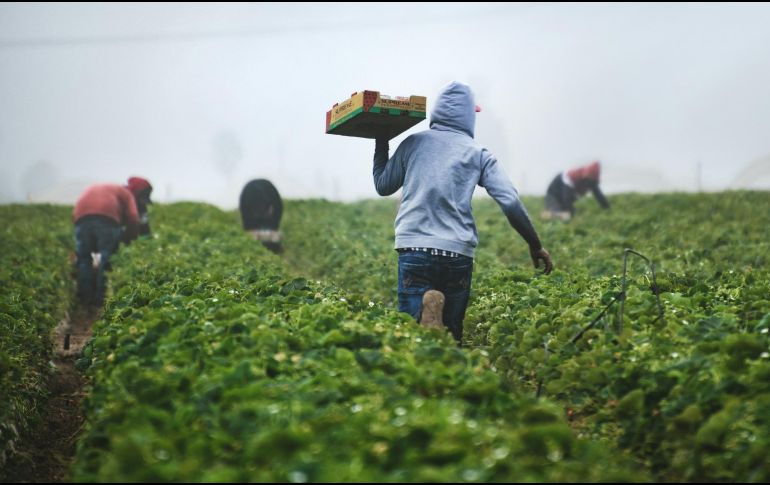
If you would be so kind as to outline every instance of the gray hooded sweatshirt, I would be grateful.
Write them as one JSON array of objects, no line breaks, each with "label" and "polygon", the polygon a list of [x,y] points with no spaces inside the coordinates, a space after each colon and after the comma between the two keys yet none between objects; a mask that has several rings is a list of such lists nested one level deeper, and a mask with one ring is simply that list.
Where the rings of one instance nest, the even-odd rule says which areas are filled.
[{"label": "gray hooded sweatshirt", "polygon": [[431,115],[430,129],[410,136],[401,143],[392,158],[388,158],[389,147],[387,139],[378,139],[375,148],[373,173],[375,187],[379,195],[388,196],[403,187],[401,205],[395,221],[395,248],[435,248],[473,257],[478,238],[470,202],[476,185],[482,186],[499,205],[511,224],[535,251],[543,247],[516,190],[492,154],[474,141],[476,111],[473,93],[467,85],[452,81],[440,94]]}]

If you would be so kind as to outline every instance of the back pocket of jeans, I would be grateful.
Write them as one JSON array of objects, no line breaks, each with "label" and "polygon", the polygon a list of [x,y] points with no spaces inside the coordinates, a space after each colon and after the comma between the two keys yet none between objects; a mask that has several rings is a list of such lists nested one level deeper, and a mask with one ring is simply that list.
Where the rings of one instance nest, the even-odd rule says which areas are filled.
[{"label": "back pocket of jeans", "polygon": [[399,266],[399,286],[398,290],[400,293],[413,294],[423,293],[431,288],[430,280],[427,275],[428,265],[419,265],[407,263],[401,263]]}]

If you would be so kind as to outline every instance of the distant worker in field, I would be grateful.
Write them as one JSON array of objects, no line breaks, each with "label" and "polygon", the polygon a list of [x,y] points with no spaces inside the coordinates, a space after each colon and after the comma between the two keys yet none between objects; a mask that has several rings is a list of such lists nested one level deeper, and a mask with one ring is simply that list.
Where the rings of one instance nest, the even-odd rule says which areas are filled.
[{"label": "distant worker in field", "polygon": [[547,219],[554,218],[565,220],[571,219],[575,213],[575,201],[590,190],[602,208],[610,209],[609,203],[599,187],[600,171],[600,162],[597,160],[587,165],[569,170],[558,174],[549,185],[545,199],[545,209],[542,216]]},{"label": "distant worker in field", "polygon": [[373,174],[375,188],[379,195],[388,196],[403,187],[401,202],[395,222],[395,248],[398,252],[398,291],[399,309],[410,314],[424,325],[431,327],[446,326],[460,346],[462,341],[464,317],[470,294],[474,252],[478,237],[471,207],[471,199],[476,185],[484,187],[501,208],[511,225],[528,244],[530,255],[537,268],[542,261],[546,275],[553,267],[549,253],[545,250],[516,190],[493,155],[474,141],[476,113],[480,111],[470,87],[453,81],[441,91],[431,114],[430,129],[410,136],[402,142],[390,159],[388,138],[376,139]]},{"label": "distant worker in field", "polygon": [[[110,257],[116,251],[122,238],[127,243],[137,238],[140,222],[137,206],[137,199],[146,187],[142,184],[138,192],[133,192],[131,187],[136,190],[138,186],[135,182],[126,186],[107,183],[90,185],[76,202],[73,212],[73,219],[75,226],[78,298],[82,304],[99,306],[103,304],[106,288],[105,270],[109,267]],[[95,260],[99,262],[94,269]],[[94,258],[92,253],[99,256]]]},{"label": "distant worker in field", "polygon": [[282,235],[279,229],[283,209],[281,197],[273,184],[265,179],[256,179],[247,183],[243,189],[240,196],[239,208],[244,229],[271,251],[278,254],[282,251]]}]

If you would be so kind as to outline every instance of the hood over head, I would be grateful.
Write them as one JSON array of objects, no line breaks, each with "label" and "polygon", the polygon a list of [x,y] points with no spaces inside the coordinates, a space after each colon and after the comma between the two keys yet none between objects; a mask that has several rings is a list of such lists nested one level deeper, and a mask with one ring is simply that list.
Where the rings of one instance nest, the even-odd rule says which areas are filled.
[{"label": "hood over head", "polygon": [[476,104],[474,94],[468,85],[454,81],[443,88],[437,99],[431,114],[430,128],[435,129],[444,129],[463,133],[474,138],[475,130],[476,112],[480,110]]}]

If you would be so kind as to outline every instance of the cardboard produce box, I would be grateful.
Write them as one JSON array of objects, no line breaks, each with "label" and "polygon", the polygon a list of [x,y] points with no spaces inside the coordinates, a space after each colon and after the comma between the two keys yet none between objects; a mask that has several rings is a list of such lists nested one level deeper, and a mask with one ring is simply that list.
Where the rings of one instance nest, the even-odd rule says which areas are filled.
[{"label": "cardboard produce box", "polygon": [[398,97],[389,97],[381,94],[377,91],[365,91],[354,93],[350,98],[333,106],[326,114],[326,133],[340,135],[375,139],[381,136],[390,139],[400,134],[426,118],[426,97],[422,96]]}]

